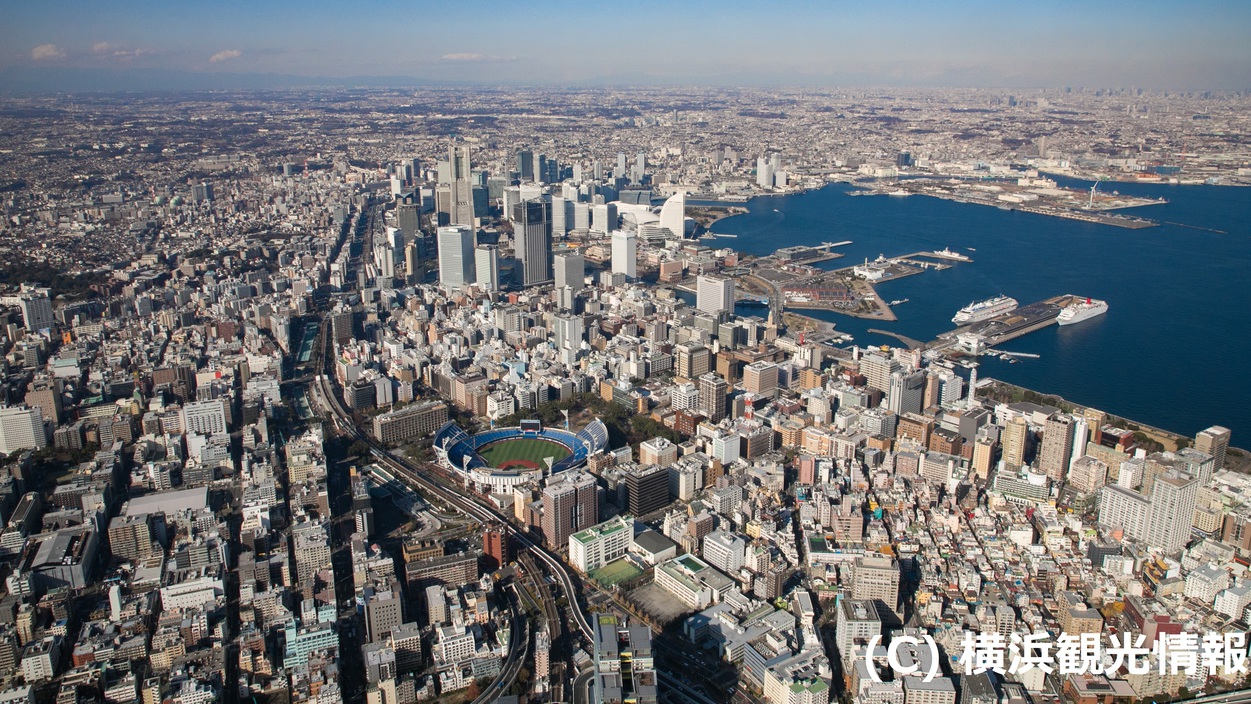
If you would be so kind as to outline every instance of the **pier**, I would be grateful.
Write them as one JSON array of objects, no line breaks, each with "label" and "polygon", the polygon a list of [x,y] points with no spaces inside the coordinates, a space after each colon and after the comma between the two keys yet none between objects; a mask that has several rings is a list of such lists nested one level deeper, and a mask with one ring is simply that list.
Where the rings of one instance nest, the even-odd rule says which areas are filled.
[{"label": "pier", "polygon": [[986,347],[992,347],[1018,338],[1035,331],[1056,323],[1060,312],[1066,307],[1083,298],[1073,295],[1065,294],[1027,305],[1005,314],[983,321],[964,326],[940,335],[925,346],[929,349],[957,354],[963,354],[958,348],[957,335],[968,333],[980,336]]}]

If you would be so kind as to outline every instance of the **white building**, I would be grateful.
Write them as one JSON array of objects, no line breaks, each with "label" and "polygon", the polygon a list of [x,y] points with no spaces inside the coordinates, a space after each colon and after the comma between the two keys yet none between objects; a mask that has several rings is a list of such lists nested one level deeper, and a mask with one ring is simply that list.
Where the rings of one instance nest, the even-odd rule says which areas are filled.
[{"label": "white building", "polygon": [[226,434],[227,430],[225,400],[220,398],[188,403],[183,407],[182,416],[184,432],[205,435]]},{"label": "white building", "polygon": [[1229,586],[1231,582],[1228,571],[1212,564],[1208,564],[1191,571],[1185,580],[1184,595],[1188,598],[1194,599],[1204,604],[1213,604],[1218,594]]},{"label": "white building", "polygon": [[697,294],[696,307],[703,312],[714,314],[724,311],[733,312],[735,301],[734,283],[732,279],[716,276],[701,275],[697,279]]},{"label": "white building", "polygon": [[475,253],[475,267],[476,281],[479,286],[488,291],[499,291],[499,258],[497,245],[484,245],[476,246]]},{"label": "white building", "polygon": [[38,408],[30,409],[18,407],[0,408],[0,453],[9,454],[24,449],[40,449],[48,444],[42,412]]},{"label": "white building", "polygon": [[619,516],[569,536],[569,552],[571,564],[582,573],[587,573],[625,556],[633,540],[633,519],[626,517]]},{"label": "white building", "polygon": [[623,231],[619,230],[612,233],[612,273],[617,274],[623,274],[630,279],[637,279],[637,235],[632,231]]},{"label": "white building", "polygon": [[746,551],[746,541],[738,535],[722,530],[718,530],[707,535],[703,540],[702,557],[707,563],[730,575],[734,575],[743,567]]},{"label": "white building", "polygon": [[1251,585],[1245,584],[1231,586],[1219,592],[1215,597],[1213,607],[1215,611],[1235,619],[1240,618],[1251,603]]},{"label": "white building", "polygon": [[437,235],[439,282],[444,288],[450,291],[463,289],[467,285],[475,282],[475,262],[474,258],[475,240],[473,229],[466,226],[448,226],[438,228]]},{"label": "white building", "polygon": [[681,239],[685,236],[685,192],[681,191],[667,199],[662,207],[660,215],[659,226],[670,231],[673,237]]}]

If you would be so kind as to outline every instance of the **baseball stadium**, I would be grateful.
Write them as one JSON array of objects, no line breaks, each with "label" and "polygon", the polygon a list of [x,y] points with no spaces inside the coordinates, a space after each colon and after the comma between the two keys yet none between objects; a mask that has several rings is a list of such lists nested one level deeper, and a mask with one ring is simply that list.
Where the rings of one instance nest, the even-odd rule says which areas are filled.
[{"label": "baseball stadium", "polygon": [[582,466],[590,456],[607,449],[608,433],[606,426],[596,419],[576,433],[568,430],[546,427],[536,420],[525,420],[517,427],[497,428],[471,435],[453,422],[448,422],[435,433],[433,445],[441,465],[457,472],[478,488],[495,492],[508,491],[517,484]]}]

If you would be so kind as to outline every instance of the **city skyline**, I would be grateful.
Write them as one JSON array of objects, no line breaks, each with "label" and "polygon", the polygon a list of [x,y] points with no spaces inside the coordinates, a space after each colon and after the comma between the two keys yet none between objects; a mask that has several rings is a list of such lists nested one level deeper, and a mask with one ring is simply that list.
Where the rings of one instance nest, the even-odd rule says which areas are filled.
[{"label": "city skyline", "polygon": [[343,16],[328,4],[275,2],[259,7],[235,3],[170,7],[146,1],[97,5],[71,2],[6,7],[0,35],[8,49],[0,54],[4,90],[113,90],[289,87],[307,85],[661,85],[1003,87],[1139,87],[1152,90],[1241,90],[1251,75],[1251,55],[1247,51],[1251,12],[1244,4],[1215,1],[1174,5],[1156,2],[1101,7],[1068,2],[1012,9],[979,1],[936,7],[910,1],[879,8],[860,3],[832,6],[817,3],[636,5],[628,12],[563,3],[519,7],[506,4],[411,6],[380,2],[353,16]]}]

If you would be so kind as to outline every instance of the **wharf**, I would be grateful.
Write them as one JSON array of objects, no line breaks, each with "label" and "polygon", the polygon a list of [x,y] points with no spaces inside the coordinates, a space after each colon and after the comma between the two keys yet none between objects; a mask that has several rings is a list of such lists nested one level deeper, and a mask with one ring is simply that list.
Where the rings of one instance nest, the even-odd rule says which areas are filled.
[{"label": "wharf", "polygon": [[1067,306],[1077,301],[1080,297],[1067,294],[1054,297],[1019,308],[1013,311],[988,320],[977,322],[940,335],[926,346],[930,349],[962,354],[958,348],[957,336],[961,334],[974,334],[980,336],[988,348],[1017,338],[1056,323],[1059,313]]}]

